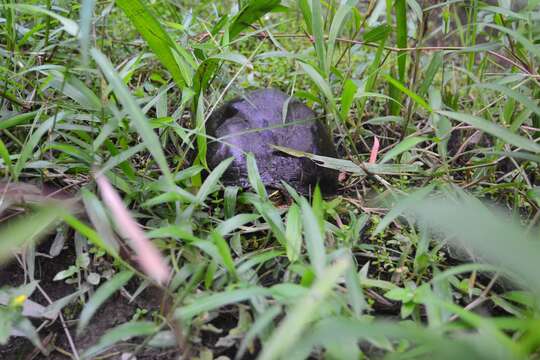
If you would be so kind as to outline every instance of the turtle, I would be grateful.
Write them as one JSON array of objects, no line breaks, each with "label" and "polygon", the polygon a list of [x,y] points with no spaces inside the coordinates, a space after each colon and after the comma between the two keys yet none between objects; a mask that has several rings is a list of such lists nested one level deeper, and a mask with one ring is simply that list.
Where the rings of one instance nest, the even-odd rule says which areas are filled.
[{"label": "turtle", "polygon": [[206,124],[207,133],[211,138],[207,150],[207,165],[212,169],[229,157],[233,157],[233,161],[222,177],[222,182],[226,185],[237,185],[244,188],[249,187],[246,154],[251,152],[256,160],[261,180],[266,187],[282,189],[282,180],[303,194],[310,193],[315,184],[319,183],[321,190],[326,193],[335,192],[337,185],[337,171],[321,167],[310,159],[294,157],[276,149],[273,145],[290,148],[304,152],[330,157],[336,157],[337,153],[329,130],[313,111],[296,98],[292,97],[277,89],[268,88],[250,91],[242,96],[227,102],[211,114]]}]

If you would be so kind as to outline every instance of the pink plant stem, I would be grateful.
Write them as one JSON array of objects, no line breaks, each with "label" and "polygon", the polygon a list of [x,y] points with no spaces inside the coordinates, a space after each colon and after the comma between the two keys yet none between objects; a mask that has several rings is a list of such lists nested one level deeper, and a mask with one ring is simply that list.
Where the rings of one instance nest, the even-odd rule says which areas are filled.
[{"label": "pink plant stem", "polygon": [[109,209],[120,231],[126,238],[130,240],[130,245],[137,255],[137,260],[140,265],[143,272],[160,284],[166,283],[169,278],[170,271],[165,259],[151,241],[145,235],[136,221],[132,218],[117,192],[114,189],[104,175],[98,173],[96,180],[98,186],[103,200]]},{"label": "pink plant stem", "polygon": [[377,157],[380,145],[378,138],[375,135],[374,140],[374,142],[371,152],[369,160],[369,164],[375,164],[376,162]]}]

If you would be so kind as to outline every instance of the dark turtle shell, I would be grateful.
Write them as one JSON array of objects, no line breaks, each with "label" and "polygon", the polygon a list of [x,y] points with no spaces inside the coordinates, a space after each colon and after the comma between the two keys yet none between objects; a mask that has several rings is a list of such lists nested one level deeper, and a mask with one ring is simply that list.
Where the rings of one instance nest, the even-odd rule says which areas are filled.
[{"label": "dark turtle shell", "polygon": [[207,160],[209,167],[213,168],[226,158],[233,156],[234,160],[222,179],[225,184],[249,187],[245,154],[249,152],[254,154],[262,181],[267,186],[280,188],[282,179],[301,193],[308,193],[318,181],[324,192],[333,192],[336,186],[337,172],[332,170],[320,167],[309,159],[292,157],[274,149],[271,145],[283,146],[309,153],[332,157],[336,157],[336,151],[329,132],[325,125],[318,119],[313,111],[299,101],[276,89],[260,89],[228,102],[212,114],[207,123],[207,134],[219,140],[210,141],[208,145]]}]

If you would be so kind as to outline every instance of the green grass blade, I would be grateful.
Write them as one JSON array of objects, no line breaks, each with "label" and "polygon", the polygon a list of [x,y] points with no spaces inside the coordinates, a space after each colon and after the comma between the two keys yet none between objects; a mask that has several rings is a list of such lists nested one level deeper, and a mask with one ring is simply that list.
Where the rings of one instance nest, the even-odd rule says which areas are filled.
[{"label": "green grass blade", "polygon": [[222,236],[227,236],[233,231],[246,224],[255,220],[260,217],[258,214],[238,214],[221,223],[215,228],[216,232]]},{"label": "green grass blade", "polygon": [[311,7],[309,1],[311,0],[298,0],[298,7],[300,8],[306,27],[305,29],[307,33],[312,34],[312,14]]},{"label": "green grass blade", "polygon": [[421,97],[409,89],[401,82],[393,78],[389,75],[385,74],[384,76],[387,81],[396,88],[408,96],[413,100],[419,105],[429,112],[433,111],[430,105]]},{"label": "green grass blade", "polygon": [[32,134],[29,139],[26,143],[21,151],[18,159],[14,167],[13,171],[13,175],[14,179],[18,179],[21,172],[25,167],[27,162],[30,158],[34,149],[39,143],[42,137],[56,125],[62,121],[65,113],[60,113],[51,117],[41,124]]},{"label": "green grass blade", "polygon": [[156,325],[152,322],[140,321],[132,321],[120,325],[108,331],[99,339],[98,343],[85,351],[82,355],[82,359],[95,359],[97,355],[105,351],[118,342],[128,340],[134,337],[147,336],[153,335],[158,329]]},{"label": "green grass blade", "polygon": [[49,16],[55,19],[61,23],[64,31],[73,36],[76,36],[79,32],[79,27],[76,22],[70,19],[60,15],[43,7],[33,5],[25,4],[0,4],[0,7],[4,7],[15,8],[16,10],[23,11],[31,13],[38,13]]},{"label": "green grass blade", "polygon": [[501,93],[508,97],[509,97],[521,103],[525,107],[533,112],[539,116],[540,116],[540,106],[533,100],[530,97],[523,94],[518,91],[502,85],[491,83],[483,83],[481,84],[477,84],[474,86],[483,89],[487,89],[496,91]]},{"label": "green grass blade", "polygon": [[174,181],[160,143],[159,139],[150,125],[148,120],[141,110],[139,106],[131,95],[128,89],[115,71],[109,60],[98,50],[93,48],[90,53],[111,85],[116,95],[126,111],[129,115],[131,122],[139,134],[151,154],[158,165],[169,186],[174,189]]},{"label": "green grass blade", "polygon": [[379,223],[373,232],[373,236],[374,236],[382,232],[393,221],[400,216],[411,207],[411,206],[425,198],[430,194],[435,187],[434,185],[431,185],[418,190],[412,193],[404,200],[395,205]]},{"label": "green grass blade", "polygon": [[331,111],[339,115],[334,97],[331,88],[329,84],[321,75],[315,68],[308,64],[300,62],[301,67],[304,71],[311,79],[322,93],[330,106]]},{"label": "green grass blade", "polygon": [[232,256],[229,246],[225,240],[217,231],[213,231],[211,235],[211,241],[215,244],[223,262],[223,266],[226,268],[230,275],[236,278],[237,276],[235,265]]},{"label": "green grass blade", "polygon": [[178,308],[175,312],[175,318],[184,321],[188,320],[195,316],[204,312],[214,310],[220,307],[248,300],[257,296],[265,296],[270,294],[269,289],[258,287],[251,287],[251,288],[232,290],[204,296],[198,297],[194,303]]},{"label": "green grass blade", "polygon": [[251,152],[246,155],[246,159],[248,174],[248,178],[250,183],[252,187],[256,192],[262,200],[267,199],[268,197],[266,190],[259,173],[255,157]]},{"label": "green grass blade", "polygon": [[89,56],[89,50],[91,46],[90,38],[90,34],[93,17],[93,13],[95,4],[95,0],[83,0],[80,12],[79,32],[78,36],[79,36],[80,49],[82,57],[83,64],[87,64]]},{"label": "green grass blade", "polygon": [[210,174],[206,179],[200,188],[196,196],[198,203],[203,204],[207,197],[215,190],[218,183],[220,179],[223,175],[234,159],[235,158],[231,157],[221,162]]},{"label": "green grass blade", "polygon": [[117,274],[98,288],[94,294],[84,306],[81,312],[77,326],[77,333],[80,334],[83,329],[87,326],[92,317],[103,303],[113,294],[128,282],[134,274],[129,271],[124,271]]},{"label": "green grass blade", "polygon": [[156,18],[141,0],[117,0],[116,3],[124,12],[147,43],[157,57],[170,73],[177,85],[182,88],[191,83],[191,78],[186,78],[175,58],[173,51],[176,45],[167,33],[162,27]]},{"label": "green grass blade", "polygon": [[301,207],[303,226],[305,233],[305,242],[310,262],[314,269],[318,277],[322,276],[326,263],[326,254],[324,242],[324,233],[320,225],[312,208],[306,200],[302,198]]},{"label": "green grass blade", "polygon": [[413,148],[420,143],[429,139],[422,137],[411,137],[406,139],[405,139],[398,144],[384,155],[379,164],[383,164],[393,159],[402,153],[409,150]]},{"label": "green grass blade", "polygon": [[29,112],[27,113],[23,113],[12,116],[8,118],[2,119],[0,121],[0,130],[9,129],[12,127],[30,122],[33,118],[35,120],[41,113],[42,112],[38,110],[38,111]]},{"label": "green grass blade", "polygon": [[493,28],[508,35],[512,37],[517,41],[531,54],[540,59],[540,47],[536,44],[532,42],[523,35],[516,31],[499,25],[492,24],[486,23],[481,24],[488,27]]},{"label": "green grass blade", "polygon": [[12,164],[10,156],[9,151],[3,141],[0,138],[0,158],[1,158],[3,162],[3,166],[6,170],[5,175],[9,175],[12,171]]},{"label": "green grass blade", "polygon": [[312,18],[312,33],[314,37],[314,43],[319,65],[322,72],[323,78],[327,77],[329,73],[329,69],[326,58],[326,50],[324,34],[324,25],[322,12],[321,7],[320,0],[311,0]]},{"label": "green grass blade", "polygon": [[253,24],[261,18],[266,14],[271,11],[279,5],[280,5],[281,0],[270,0],[264,1],[254,0],[250,0],[247,5],[242,8],[237,15],[233,18],[232,23],[229,28],[229,34],[230,40],[234,39],[246,28]]},{"label": "green grass blade", "polygon": [[270,201],[262,201],[258,199],[254,199],[252,202],[253,205],[257,210],[263,217],[271,229],[273,234],[281,245],[285,247],[287,242],[285,234],[285,228],[279,212]]},{"label": "green grass blade", "polygon": [[352,13],[352,8],[356,6],[358,0],[347,0],[346,2],[342,2],[339,7],[334,16],[331,24],[327,41],[327,56],[326,63],[328,67],[331,67],[333,60],[335,47],[337,38],[341,30],[346,22],[347,16]]},{"label": "green grass blade", "polygon": [[62,208],[51,204],[51,205],[40,208],[30,215],[22,216],[6,225],[5,223],[0,229],[0,263],[3,263],[12,253],[25,244],[30,244],[35,242],[49,229],[56,224],[65,212]]},{"label": "green grass blade", "polygon": [[302,243],[302,221],[301,216],[300,209],[297,204],[292,204],[289,208],[287,215],[285,236],[286,238],[286,250],[287,256],[290,262],[293,263],[298,260],[300,255]]},{"label": "green grass blade", "polygon": [[449,118],[466,123],[474,127],[501,139],[509,144],[516,146],[535,153],[540,153],[540,145],[531,140],[513,133],[505,128],[479,117],[472,115],[446,111],[439,111],[438,113]]},{"label": "green grass blade", "polygon": [[540,295],[540,280],[536,275],[537,260],[540,256],[540,247],[537,241],[520,224],[503,212],[486,207],[478,200],[464,193],[457,199],[446,196],[441,199],[427,199],[416,201],[410,204],[409,211],[427,222],[430,227],[443,234],[459,248],[464,244],[477,254],[481,256],[484,261],[502,268],[524,287]]},{"label": "green grass blade", "polygon": [[[399,48],[407,48],[407,40],[408,36],[407,31],[407,0],[396,0],[395,3],[396,25],[396,43]],[[398,63],[398,72],[400,81],[404,84],[406,83],[406,76],[407,52],[403,51],[398,53],[397,61]]]},{"label": "green grass blade", "polygon": [[422,97],[428,92],[429,88],[432,84],[436,74],[441,67],[442,66],[444,57],[442,52],[436,52],[432,57],[429,65],[427,69],[424,74],[424,78],[417,90],[418,96]]},{"label": "green grass blade", "polygon": [[267,360],[278,359],[289,352],[294,345],[300,338],[302,333],[313,320],[317,312],[316,311],[330,293],[338,280],[344,273],[350,265],[347,260],[340,259],[333,265],[325,269],[321,276],[315,283],[306,295],[296,303],[267,342],[264,344],[263,349],[258,358],[260,360]]},{"label": "green grass blade", "polygon": [[358,87],[355,82],[350,79],[345,81],[341,97],[341,105],[340,112],[342,119],[347,119],[352,105],[356,95]]}]

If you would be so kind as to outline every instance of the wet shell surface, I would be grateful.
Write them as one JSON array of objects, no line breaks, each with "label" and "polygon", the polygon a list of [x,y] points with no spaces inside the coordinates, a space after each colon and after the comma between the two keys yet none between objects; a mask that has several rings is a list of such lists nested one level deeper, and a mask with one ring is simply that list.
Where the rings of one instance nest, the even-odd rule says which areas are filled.
[{"label": "wet shell surface", "polygon": [[225,184],[249,187],[246,156],[249,151],[254,154],[262,181],[268,187],[281,187],[281,180],[286,182],[302,193],[309,193],[318,181],[324,192],[333,192],[336,186],[337,172],[318,166],[310,159],[293,157],[275,149],[270,145],[277,145],[323,156],[336,157],[336,151],[328,130],[312,110],[299,101],[276,89],[262,89],[249,92],[243,96],[228,102],[212,114],[207,123],[207,134],[218,140],[209,140],[207,155],[208,167],[213,168],[226,158],[235,157],[222,179]]}]

